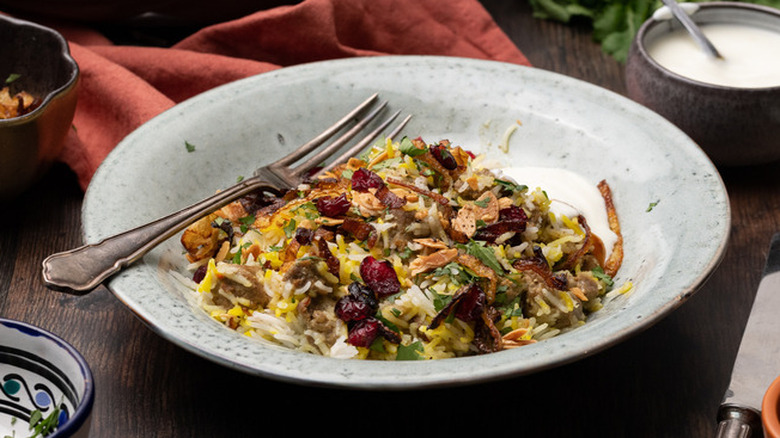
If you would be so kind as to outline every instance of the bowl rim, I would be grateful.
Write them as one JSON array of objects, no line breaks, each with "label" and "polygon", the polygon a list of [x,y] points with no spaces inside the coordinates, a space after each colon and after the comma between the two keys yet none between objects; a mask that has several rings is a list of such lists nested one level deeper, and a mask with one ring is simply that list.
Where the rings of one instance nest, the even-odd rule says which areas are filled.
[{"label": "bowl rim", "polygon": [[[634,39],[632,45],[648,63],[666,75],[673,79],[688,85],[725,92],[754,93],[780,90],[780,85],[765,87],[732,87],[704,82],[693,79],[683,76],[668,69],[657,62],[648,52],[644,40],[647,33],[653,28],[667,22],[667,20],[659,20],[651,16],[640,26]],[[774,16],[780,21],[780,9],[770,7],[751,3],[745,3],[730,1],[715,1],[713,2],[706,2],[694,3],[697,7],[696,13],[703,9],[731,9],[735,8],[739,9],[750,10],[759,13],[763,13]],[[692,20],[696,21],[696,14],[695,12],[690,15]]]},{"label": "bowl rim", "polygon": [[90,417],[93,408],[95,395],[95,388],[93,375],[88,363],[79,351],[69,343],[58,336],[47,330],[22,321],[0,317],[0,325],[21,331],[21,332],[45,338],[53,342],[66,351],[76,362],[84,379],[84,394],[70,418],[63,427],[58,427],[56,431],[49,436],[49,438],[65,437],[71,436],[83,426]]},{"label": "bowl rim", "polygon": [[24,123],[32,119],[39,117],[53,100],[67,93],[76,86],[80,73],[80,69],[76,61],[71,54],[69,44],[62,34],[51,28],[31,21],[20,19],[0,13],[0,21],[5,21],[16,27],[29,27],[50,35],[59,43],[61,49],[60,54],[61,59],[70,67],[70,76],[64,84],[57,88],[50,91],[43,97],[39,106],[32,111],[24,115],[7,119],[0,119],[0,126],[8,126]]}]

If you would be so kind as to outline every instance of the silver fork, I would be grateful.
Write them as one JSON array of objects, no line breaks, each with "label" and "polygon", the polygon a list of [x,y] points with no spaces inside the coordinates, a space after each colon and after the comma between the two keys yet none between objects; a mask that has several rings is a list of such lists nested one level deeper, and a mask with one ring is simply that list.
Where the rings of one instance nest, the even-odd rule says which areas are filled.
[{"label": "silver fork", "polygon": [[[349,124],[355,118],[373,106],[379,97],[375,93],[321,133],[288,155],[275,162],[257,169],[253,176],[238,183],[190,206],[149,223],[107,238],[95,243],[51,255],[43,261],[43,281],[47,288],[77,294],[87,293],[118,272],[136,261],[157,245],[171,237],[201,217],[247,194],[262,190],[278,194],[298,186],[311,170],[332,156],[372,121],[386,106],[388,102],[382,102],[335,140],[322,148],[309,158],[294,167],[295,163],[312,153]],[[310,176],[314,177],[330,170],[358,153],[383,132],[399,115],[400,110],[389,117],[355,144]],[[407,116],[386,137],[394,138],[407,123],[411,116]]]}]

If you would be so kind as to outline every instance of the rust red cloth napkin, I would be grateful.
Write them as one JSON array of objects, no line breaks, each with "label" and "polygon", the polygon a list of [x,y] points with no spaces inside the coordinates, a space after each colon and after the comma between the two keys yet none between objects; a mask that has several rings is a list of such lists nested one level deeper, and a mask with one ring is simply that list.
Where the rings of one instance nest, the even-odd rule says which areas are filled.
[{"label": "rust red cloth napkin", "polygon": [[69,134],[61,158],[78,176],[80,185],[85,188],[103,159],[123,138],[146,121],[179,102],[216,86],[242,78],[301,63],[348,57],[404,54],[457,56],[494,60],[529,65],[527,59],[501,30],[477,0],[306,0],[300,3],[257,12],[242,18],[206,27],[169,48],[114,45],[100,34],[85,28],[59,28],[70,43],[72,54],[79,65],[81,73],[78,104],[72,130]]}]

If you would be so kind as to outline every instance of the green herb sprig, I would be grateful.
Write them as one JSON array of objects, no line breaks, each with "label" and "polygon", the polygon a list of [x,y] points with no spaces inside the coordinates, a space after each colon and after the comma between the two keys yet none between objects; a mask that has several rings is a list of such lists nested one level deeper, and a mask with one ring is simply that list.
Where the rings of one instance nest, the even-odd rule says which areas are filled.
[{"label": "green herb sprig", "polygon": [[[648,19],[663,3],[659,0],[528,0],[533,10],[534,17],[561,22],[567,24],[583,24],[591,26],[593,40],[600,44],[603,51],[622,63],[626,61],[629,48],[632,41],[642,23]],[[772,7],[780,9],[780,0],[734,0]],[[693,2],[699,2],[707,0],[686,0]]]}]

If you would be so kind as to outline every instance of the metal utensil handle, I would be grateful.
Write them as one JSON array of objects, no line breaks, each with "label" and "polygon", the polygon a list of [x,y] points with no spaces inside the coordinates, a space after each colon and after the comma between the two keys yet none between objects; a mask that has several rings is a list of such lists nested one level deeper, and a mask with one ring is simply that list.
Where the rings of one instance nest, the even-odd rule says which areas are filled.
[{"label": "metal utensil handle", "polygon": [[716,438],[760,438],[763,434],[763,429],[760,414],[751,409],[748,409],[736,406],[721,406],[718,415],[719,423],[716,430]]},{"label": "metal utensil handle", "polygon": [[700,29],[688,15],[679,5],[676,0],[662,0],[665,5],[671,10],[673,14],[681,23],[691,35],[699,46],[708,54],[716,58],[723,58],[708,38],[704,35]]},{"label": "metal utensil handle", "polygon": [[278,189],[257,177],[253,177],[245,180],[197,203],[152,222],[107,238],[96,243],[86,245],[67,251],[51,255],[43,261],[43,281],[48,288],[75,294],[83,294],[89,292],[115,273],[137,260],[153,248],[205,215],[249,193],[263,189],[278,192]]}]

